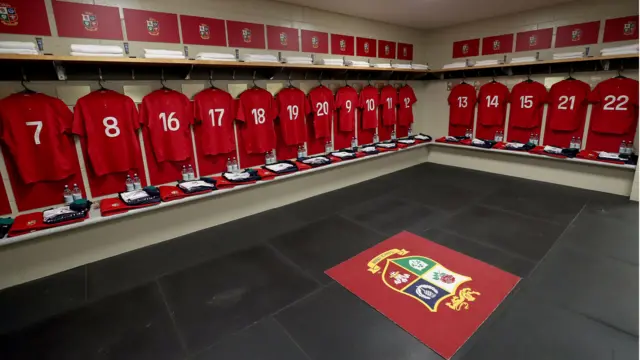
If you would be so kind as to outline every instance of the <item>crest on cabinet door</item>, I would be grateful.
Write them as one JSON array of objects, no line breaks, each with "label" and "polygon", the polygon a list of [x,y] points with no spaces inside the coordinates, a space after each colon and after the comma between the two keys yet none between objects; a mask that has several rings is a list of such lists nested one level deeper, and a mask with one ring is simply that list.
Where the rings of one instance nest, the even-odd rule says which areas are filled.
[{"label": "crest on cabinet door", "polygon": [[572,41],[580,41],[582,37],[583,33],[583,32],[581,29],[577,28],[572,31]]},{"label": "crest on cabinet door", "polygon": [[313,36],[311,39],[312,47],[315,48],[319,48],[319,38],[317,36]]},{"label": "crest on cabinet door", "polygon": [[342,39],[339,42],[339,46],[341,51],[346,51],[346,40]]},{"label": "crest on cabinet door", "polygon": [[500,40],[494,40],[493,43],[493,50],[500,50],[500,45],[501,47]]},{"label": "crest on cabinet door", "polygon": [[247,28],[243,28],[245,29],[242,29],[242,33],[243,41],[246,43],[251,43],[252,39],[252,34],[251,29]]},{"label": "crest on cabinet door", "polygon": [[624,26],[624,35],[627,36],[633,35],[635,32],[636,27],[636,23],[632,21],[628,21]]},{"label": "crest on cabinet door", "polygon": [[537,36],[535,35],[533,35],[529,37],[529,46],[535,46],[537,43]]},{"label": "crest on cabinet door", "polygon": [[82,20],[84,28],[88,31],[97,31],[98,29],[98,25],[97,16],[94,14],[90,12],[84,12],[80,15],[82,15]]},{"label": "crest on cabinet door", "polygon": [[160,33],[159,25],[159,21],[153,18],[150,18],[146,20],[147,25],[147,29],[149,34],[153,36],[158,36]]},{"label": "crest on cabinet door", "polygon": [[286,46],[287,46],[288,42],[288,37],[286,33],[285,32],[281,32],[279,35],[279,37],[281,45]]},{"label": "crest on cabinet door", "polygon": [[18,25],[18,19],[19,19],[16,8],[14,8],[11,4],[5,3],[0,3],[0,22],[4,25],[10,26],[14,26]]},{"label": "crest on cabinet door", "polygon": [[384,54],[386,55],[390,55],[390,47],[388,44],[384,46]]},{"label": "crest on cabinet door", "polygon": [[211,33],[210,35],[210,30],[209,25],[205,24],[200,24],[199,27],[199,32],[201,39],[206,40],[210,39]]},{"label": "crest on cabinet door", "polygon": [[368,54],[370,50],[370,45],[368,41],[364,43],[364,52]]},{"label": "crest on cabinet door", "polygon": [[406,46],[404,47],[403,48],[403,57],[407,57],[408,55],[408,50]]},{"label": "crest on cabinet door", "polygon": [[469,46],[468,44],[464,44],[462,47],[462,53],[466,55],[467,53],[468,55],[469,50]]}]

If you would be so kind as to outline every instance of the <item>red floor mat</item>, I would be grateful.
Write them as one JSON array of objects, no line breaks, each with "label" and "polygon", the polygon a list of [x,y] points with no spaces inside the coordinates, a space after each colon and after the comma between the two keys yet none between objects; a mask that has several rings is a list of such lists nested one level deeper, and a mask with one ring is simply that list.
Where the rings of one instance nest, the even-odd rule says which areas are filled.
[{"label": "red floor mat", "polygon": [[450,359],[499,305],[518,282],[520,278],[480,261],[452,250],[408,232],[402,232],[326,271],[329,276],[400,326],[446,359]]}]

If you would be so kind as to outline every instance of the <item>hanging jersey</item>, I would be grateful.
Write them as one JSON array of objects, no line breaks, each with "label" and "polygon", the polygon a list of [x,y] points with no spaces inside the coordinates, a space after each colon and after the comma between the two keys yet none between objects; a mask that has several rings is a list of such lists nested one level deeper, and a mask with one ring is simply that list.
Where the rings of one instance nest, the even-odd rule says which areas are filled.
[{"label": "hanging jersey", "polygon": [[417,102],[415,94],[413,90],[410,86],[406,85],[398,89],[398,100],[399,104],[398,111],[398,124],[404,126],[408,126],[414,121],[413,110],[413,104]]},{"label": "hanging jersey", "polygon": [[498,82],[491,82],[482,86],[479,91],[478,100],[478,123],[485,126],[500,126],[504,124],[505,120],[507,105],[509,101],[509,89],[505,85]]},{"label": "hanging jersey", "polygon": [[196,123],[202,126],[201,147],[205,155],[211,155],[226,154],[235,151],[235,144],[233,122],[235,115],[234,99],[230,94],[222,90],[213,88],[208,88],[200,92],[194,96],[194,115]]},{"label": "hanging jersey", "polygon": [[372,129],[377,128],[378,122],[377,113],[377,109],[380,103],[380,99],[378,89],[370,85],[363,88],[360,93],[359,98],[359,106],[362,110],[362,129]]},{"label": "hanging jersey", "polygon": [[332,91],[328,88],[321,85],[311,90],[308,95],[313,114],[313,124],[314,126],[315,138],[324,138],[331,137],[331,127],[332,113],[334,109],[334,99]]},{"label": "hanging jersey", "polygon": [[17,93],[0,100],[0,137],[7,147],[17,167],[21,178],[27,184],[43,181],[51,181],[60,180],[68,177],[74,173],[72,159],[77,156],[75,150],[71,146],[67,136],[71,131],[73,115],[66,105],[60,100],[41,93]]},{"label": "hanging jersey", "polygon": [[99,176],[111,173],[124,172],[137,166],[137,161],[140,157],[140,143],[136,132],[140,127],[137,108],[131,98],[111,90],[97,90],[77,100],[74,112],[73,133],[86,139],[89,162],[95,174]]},{"label": "hanging jersey", "polygon": [[450,124],[454,125],[471,127],[473,125],[474,113],[474,109],[476,102],[476,92],[474,86],[466,83],[461,83],[453,88],[449,94],[448,101],[450,108]]},{"label": "hanging jersey", "polygon": [[359,100],[357,91],[352,86],[346,86],[339,89],[336,94],[335,101],[335,107],[338,111],[338,116],[339,130],[345,132],[349,132],[354,130],[356,108]]},{"label": "hanging jersey", "polygon": [[158,163],[165,161],[180,161],[189,159],[192,151],[191,135],[189,127],[193,122],[193,108],[188,98],[183,94],[173,90],[160,89],[150,93],[143,98],[140,108],[140,122],[149,129],[152,150]]},{"label": "hanging jersey", "polygon": [[392,85],[387,85],[382,88],[380,92],[380,103],[382,114],[381,113],[383,125],[388,126],[395,125],[396,121],[396,110],[398,106],[398,93],[396,89]]},{"label": "hanging jersey", "polygon": [[589,95],[589,101],[594,103],[591,118],[591,129],[595,132],[621,135],[635,131],[638,119],[639,81],[624,77],[619,78],[612,78],[599,83]]},{"label": "hanging jersey", "polygon": [[539,127],[542,122],[544,104],[547,99],[547,91],[545,86],[539,82],[531,81],[532,82],[524,81],[515,85],[511,92],[511,102],[509,122],[513,127],[528,129]]},{"label": "hanging jersey", "polygon": [[273,97],[267,90],[260,88],[253,88],[245,91],[241,94],[237,103],[237,112],[236,119],[242,122],[241,129],[246,152],[250,154],[263,154],[273,150],[276,146],[276,139],[273,121],[277,113]]},{"label": "hanging jersey", "polygon": [[303,91],[297,88],[291,87],[280,90],[276,96],[276,105],[282,137],[286,145],[298,145],[306,142],[306,133],[305,118],[311,111],[306,97]]},{"label": "hanging jersey", "polygon": [[582,125],[586,118],[587,104],[588,98],[590,91],[590,86],[586,83],[575,79],[573,80],[564,80],[557,83],[552,86],[548,94],[547,101],[549,103],[547,119],[547,125],[551,130],[568,131],[576,130]]}]

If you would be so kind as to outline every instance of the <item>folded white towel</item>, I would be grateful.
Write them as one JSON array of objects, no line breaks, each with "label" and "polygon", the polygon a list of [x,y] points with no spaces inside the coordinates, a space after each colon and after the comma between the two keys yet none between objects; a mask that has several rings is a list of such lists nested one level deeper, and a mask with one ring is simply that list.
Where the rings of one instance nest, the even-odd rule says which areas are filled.
[{"label": "folded white towel", "polygon": [[559,53],[553,54],[553,60],[564,59],[582,58],[585,56],[584,52],[568,52],[566,53]]},{"label": "folded white towel", "polygon": [[298,62],[311,62],[313,61],[311,57],[309,56],[292,56],[288,57],[284,57],[284,61],[288,63],[293,61]]},{"label": "folded white towel", "polygon": [[398,69],[412,69],[412,68],[411,64],[393,64],[392,67]]},{"label": "folded white towel", "polygon": [[199,60],[217,61],[229,62],[233,62],[237,60],[235,58],[231,59],[223,59],[204,57],[200,57],[198,56],[194,59]]},{"label": "folded white towel", "polygon": [[37,50],[36,44],[31,42],[8,41],[7,41],[0,41],[0,48],[5,49],[16,49],[33,50]]},{"label": "folded white towel", "polygon": [[144,53],[146,54],[163,55],[175,55],[182,56],[185,54],[181,51],[175,50],[154,49],[144,49]]},{"label": "folded white towel", "polygon": [[411,68],[413,69],[422,70],[429,70],[429,66],[425,64],[411,64]]},{"label": "folded white towel", "polygon": [[6,48],[0,48],[0,54],[8,54],[29,55],[39,55],[38,51],[37,51],[33,49],[20,49],[10,48],[4,49]]},{"label": "folded white towel", "polygon": [[[640,49],[640,45],[638,44],[632,44],[630,45],[620,46],[618,47],[604,48],[600,51],[603,52],[614,52],[619,51],[636,50],[636,51]],[[1,44],[0,47],[2,47]]]},{"label": "folded white towel", "polygon": [[247,54],[246,54],[241,56],[241,60],[247,62],[278,62],[277,56],[271,55]]},{"label": "folded white towel", "polygon": [[462,68],[466,67],[466,62],[454,62],[456,63],[445,64],[442,69]]},{"label": "folded white towel", "polygon": [[322,60],[321,58],[321,63],[324,65],[344,65],[344,60],[341,58],[323,58]]},{"label": "folded white towel", "polygon": [[598,157],[602,159],[613,160],[621,161],[625,161],[628,159],[620,158],[620,157],[618,153],[606,152],[602,151],[598,153]]},{"label": "folded white towel", "polygon": [[524,57],[512,58],[510,61],[510,63],[520,63],[529,62],[533,62],[537,61],[536,57],[532,56],[527,56],[529,57]]},{"label": "folded white towel", "polygon": [[289,64],[300,65],[313,65],[313,62],[311,61],[288,61],[285,63]]},{"label": "folded white towel", "polygon": [[236,60],[236,59],[235,55],[226,53],[203,52],[202,52],[201,52],[196,55],[196,58],[205,58],[209,59],[222,60],[226,59],[231,60]]},{"label": "folded white towel", "polygon": [[70,55],[73,56],[83,56],[102,57],[123,57],[123,54],[103,53],[96,53],[76,52],[71,52]]},{"label": "folded white towel", "polygon": [[361,67],[370,67],[370,63],[366,61],[351,60],[347,60],[343,62],[345,63],[344,64],[348,66]]},{"label": "folded white towel", "polygon": [[602,57],[603,56],[618,55],[637,54],[640,52],[637,50],[630,49],[628,50],[608,51],[604,52],[606,51],[601,52]]},{"label": "folded white towel", "polygon": [[476,61],[474,66],[487,66],[503,64],[504,62],[503,60],[499,60],[491,59],[489,60],[480,60]]},{"label": "folded white towel", "polygon": [[111,45],[97,45],[75,44],[71,44],[70,49],[71,47],[71,52],[84,53],[112,54],[122,54],[124,53],[123,49],[119,46]]},{"label": "folded white towel", "polygon": [[377,68],[390,68],[392,67],[391,64],[387,63],[378,63],[374,64],[371,64],[372,67]]},{"label": "folded white towel", "polygon": [[185,59],[185,56],[181,54],[176,55],[162,54],[152,54],[146,53],[142,56],[145,58],[152,59]]}]

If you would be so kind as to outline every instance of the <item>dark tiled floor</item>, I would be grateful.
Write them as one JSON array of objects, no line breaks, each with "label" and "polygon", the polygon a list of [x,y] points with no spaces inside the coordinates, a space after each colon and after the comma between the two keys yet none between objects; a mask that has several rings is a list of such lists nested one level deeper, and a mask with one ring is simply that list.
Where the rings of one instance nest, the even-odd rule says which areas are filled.
[{"label": "dark tiled floor", "polygon": [[343,189],[101,261],[0,292],[0,359],[149,359],[160,360],[257,359],[261,360],[384,359],[441,359],[438,355],[326,276],[323,271],[404,229],[525,278],[511,295],[453,358],[466,360],[485,359],[638,359],[638,205],[621,197],[434,164],[423,164]]}]

